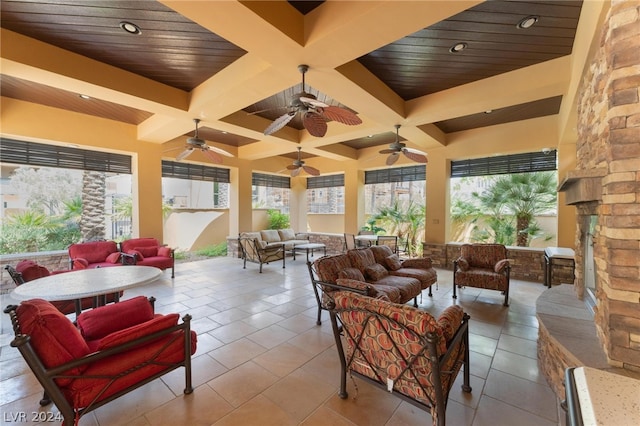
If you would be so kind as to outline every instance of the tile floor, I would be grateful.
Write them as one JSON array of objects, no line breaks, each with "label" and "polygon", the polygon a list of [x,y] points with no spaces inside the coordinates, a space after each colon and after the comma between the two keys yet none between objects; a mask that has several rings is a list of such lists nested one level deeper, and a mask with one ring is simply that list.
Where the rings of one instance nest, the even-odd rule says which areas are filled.
[{"label": "tile floor", "polygon": [[[182,395],[184,384],[183,369],[177,370],[83,417],[80,425],[316,425],[404,425],[431,424],[430,415],[387,393],[358,380],[356,389],[349,378],[349,399],[338,398],[339,365],[327,312],[323,312],[323,325],[315,325],[316,307],[303,255],[295,261],[288,259],[286,270],[278,264],[266,265],[261,275],[256,264],[249,264],[243,271],[241,261],[233,258],[219,258],[176,265],[176,279],[171,280],[168,272],[153,284],[127,291],[124,298],[142,295],[157,297],[156,311],[162,313],[178,312],[193,315],[192,328],[198,332],[198,348],[193,360],[194,394]],[[447,410],[447,424],[452,425],[494,426],[505,425],[562,425],[564,420],[558,401],[539,370],[536,358],[537,321],[535,315],[535,300],[545,288],[542,284],[512,280],[510,308],[502,307],[503,296],[497,292],[466,288],[460,291],[458,301],[470,315],[471,383],[473,390],[471,394],[461,392],[461,373],[451,392]],[[2,314],[0,345],[0,409],[3,424],[9,424],[14,413],[38,411],[41,388],[15,348],[9,346],[12,336],[7,314]],[[424,293],[420,307],[436,315],[451,303],[452,271],[438,270],[439,286],[431,299]],[[0,298],[3,307],[15,302],[6,294]],[[49,405],[44,411],[56,409]]]}]

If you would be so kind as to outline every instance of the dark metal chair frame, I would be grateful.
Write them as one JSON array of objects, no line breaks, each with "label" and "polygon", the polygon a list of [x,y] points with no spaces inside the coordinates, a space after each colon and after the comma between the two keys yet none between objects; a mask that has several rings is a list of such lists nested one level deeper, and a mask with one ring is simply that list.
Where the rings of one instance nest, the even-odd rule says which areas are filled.
[{"label": "dark metal chair frame", "polygon": [[246,265],[247,261],[259,264],[259,272],[262,273],[262,266],[271,262],[282,260],[282,268],[285,268],[285,244],[272,244],[264,248],[259,247],[256,239],[244,237],[238,237],[238,244],[241,250],[241,254],[243,261],[243,269],[246,269]]},{"label": "dark metal chair frame", "polygon": [[[396,353],[402,352],[394,341],[383,323],[390,323],[395,330],[402,330],[402,334],[415,336],[421,343],[421,348],[414,354],[408,357],[403,356],[400,364],[405,366],[403,376],[415,378],[421,373],[413,369],[419,357],[427,359],[429,364],[436,397],[431,406],[416,400],[394,389],[390,392],[420,409],[429,410],[434,406],[437,413],[437,423],[435,418],[432,424],[440,426],[445,426],[445,415],[448,398],[443,393],[441,375],[451,373],[442,369],[454,352],[458,345],[464,344],[464,351],[458,351],[458,358],[456,362],[463,362],[463,383],[462,388],[464,392],[471,392],[470,379],[469,346],[469,331],[468,327],[469,315],[465,314],[462,323],[449,343],[447,352],[439,356],[437,352],[438,338],[437,334],[430,332],[422,336],[396,320],[371,311],[354,308],[337,309],[333,305],[329,309],[332,328],[340,361],[341,371],[339,397],[344,400],[349,396],[346,387],[347,372],[389,392],[387,379],[379,376],[375,380],[350,369],[350,365],[354,362],[355,357],[347,359],[344,351],[343,340],[352,342],[355,347],[355,352],[359,352],[366,361],[371,370],[376,372],[376,367],[364,356],[361,343],[366,336],[353,333],[350,327],[345,327],[340,318],[341,314],[349,315],[351,311],[367,312],[367,316],[359,328],[361,330],[367,330],[370,323],[375,323],[374,328],[381,331],[393,345]],[[423,384],[419,384],[424,394],[429,395]],[[448,382],[453,386],[455,377]]]}]

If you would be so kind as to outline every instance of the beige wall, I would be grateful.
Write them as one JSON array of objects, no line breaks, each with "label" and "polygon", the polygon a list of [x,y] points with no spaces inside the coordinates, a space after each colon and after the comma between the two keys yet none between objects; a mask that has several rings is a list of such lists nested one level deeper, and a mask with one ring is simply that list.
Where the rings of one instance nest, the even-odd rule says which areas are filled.
[{"label": "beige wall", "polygon": [[307,227],[306,231],[311,232],[329,233],[342,234],[346,232],[344,227],[345,219],[345,214],[307,214]]}]

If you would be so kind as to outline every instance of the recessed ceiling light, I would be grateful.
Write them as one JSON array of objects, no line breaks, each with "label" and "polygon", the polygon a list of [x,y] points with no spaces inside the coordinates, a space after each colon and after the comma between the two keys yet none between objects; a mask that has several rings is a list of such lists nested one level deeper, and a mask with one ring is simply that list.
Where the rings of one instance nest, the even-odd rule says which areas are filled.
[{"label": "recessed ceiling light", "polygon": [[87,95],[83,94],[82,94],[77,95],[81,98],[86,100],[91,99],[91,97]]},{"label": "recessed ceiling light", "polygon": [[119,23],[119,27],[125,31],[130,34],[138,35],[142,33],[141,29],[135,24],[127,21],[122,21]]},{"label": "recessed ceiling light", "polygon": [[524,18],[520,21],[518,23],[516,26],[520,29],[526,29],[530,28],[535,24],[536,24],[539,18],[539,16],[532,15]]},{"label": "recessed ceiling light", "polygon": [[452,53],[457,53],[462,51],[468,47],[467,43],[463,42],[459,42],[455,44],[448,50]]},{"label": "recessed ceiling light", "polygon": [[490,114],[494,111],[492,110],[487,110],[483,113],[488,114]]}]

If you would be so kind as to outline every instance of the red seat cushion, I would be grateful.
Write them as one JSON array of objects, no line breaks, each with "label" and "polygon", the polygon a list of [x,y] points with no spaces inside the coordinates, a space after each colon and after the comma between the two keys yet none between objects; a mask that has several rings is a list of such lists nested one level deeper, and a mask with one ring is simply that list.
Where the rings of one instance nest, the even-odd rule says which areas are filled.
[{"label": "red seat cushion", "polygon": [[[51,368],[84,356],[90,353],[89,347],[78,330],[68,318],[49,302],[41,299],[32,299],[21,303],[16,311],[20,325],[21,332],[30,336],[30,342],[39,358],[46,368]],[[83,366],[72,370],[70,374],[81,374],[87,366]],[[56,379],[59,385],[64,386],[71,379]]]},{"label": "red seat cushion", "polygon": [[147,298],[143,296],[139,296],[128,300],[113,304],[104,306],[85,312],[78,316],[77,323],[84,338],[88,340],[94,340],[102,338],[107,335],[150,320],[154,318],[153,308]]},{"label": "red seat cushion", "polygon": [[111,333],[100,340],[97,350],[102,350],[122,344],[154,333],[174,326],[178,324],[179,314],[175,313],[173,314],[159,315],[148,321]]}]

